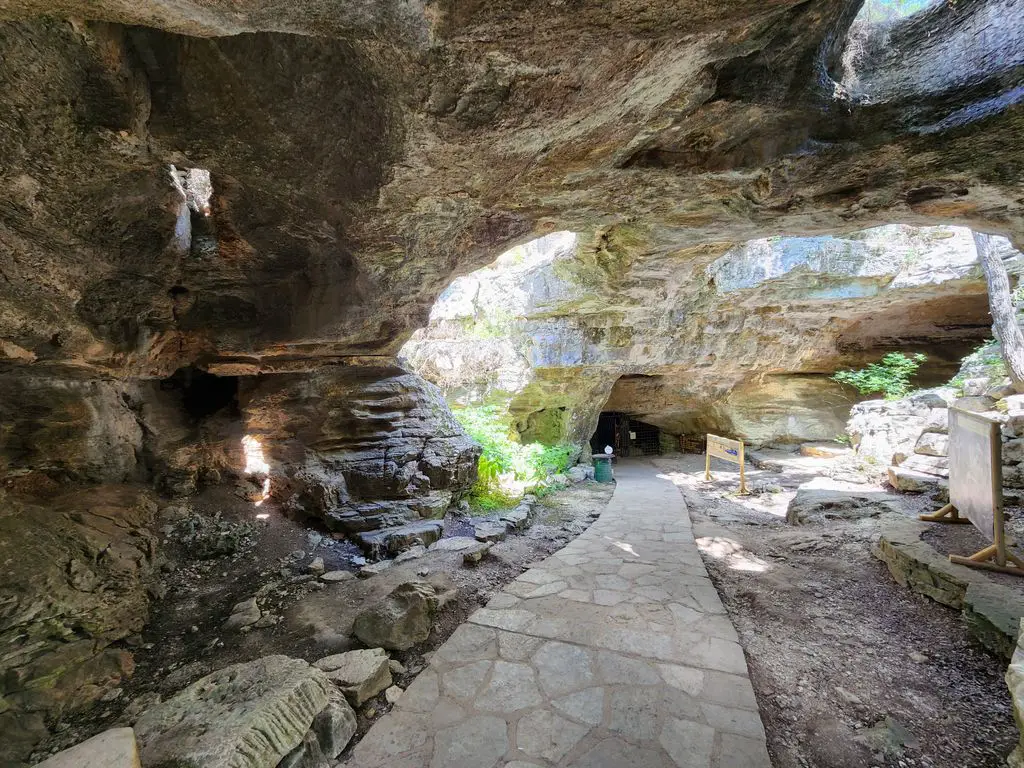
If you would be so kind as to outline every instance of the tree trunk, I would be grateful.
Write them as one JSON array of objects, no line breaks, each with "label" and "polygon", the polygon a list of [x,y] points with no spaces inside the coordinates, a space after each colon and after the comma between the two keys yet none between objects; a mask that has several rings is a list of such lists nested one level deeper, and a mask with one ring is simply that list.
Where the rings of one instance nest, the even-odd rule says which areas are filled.
[{"label": "tree trunk", "polygon": [[993,333],[1000,344],[1013,386],[1018,393],[1024,393],[1024,335],[1018,325],[1011,295],[1007,271],[999,256],[990,246],[990,241],[988,235],[973,233],[979,258],[987,281],[990,310],[993,322]]}]

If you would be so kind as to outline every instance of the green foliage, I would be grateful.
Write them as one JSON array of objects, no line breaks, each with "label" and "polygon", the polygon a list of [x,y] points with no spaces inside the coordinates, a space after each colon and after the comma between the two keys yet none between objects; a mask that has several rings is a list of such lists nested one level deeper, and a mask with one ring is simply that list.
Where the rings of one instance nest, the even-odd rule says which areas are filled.
[{"label": "green foliage", "polygon": [[488,512],[507,508],[515,505],[519,498],[516,494],[506,491],[498,483],[483,484],[479,481],[471,490],[468,501],[473,508],[482,512]]},{"label": "green foliage", "polygon": [[886,399],[897,399],[908,394],[910,380],[920,366],[926,359],[926,355],[919,353],[909,356],[902,353],[888,353],[877,363],[872,363],[862,369],[837,372],[832,378],[838,382],[852,386],[861,394],[882,393]]},{"label": "green foliage", "polygon": [[974,352],[964,357],[961,364],[961,371],[949,381],[949,385],[962,392],[965,381],[969,378],[985,377],[994,380],[1001,380],[1009,374],[1000,346],[996,340],[990,339],[977,348]]},{"label": "green foliage", "polygon": [[510,476],[527,484],[540,481],[549,475],[563,472],[568,469],[574,448],[567,444],[547,445],[537,442],[524,445],[517,441],[506,419],[495,405],[453,408],[453,413],[465,430],[483,449],[478,466],[478,479],[470,493],[470,503],[479,509],[488,510],[509,506],[515,503],[516,495],[502,486],[502,476]]},{"label": "green foliage", "polygon": [[511,428],[502,418],[496,406],[471,406],[453,408],[453,415],[465,430],[483,449],[479,471],[482,477],[495,478],[499,475],[512,471],[517,457],[517,450],[521,447],[511,439]]}]

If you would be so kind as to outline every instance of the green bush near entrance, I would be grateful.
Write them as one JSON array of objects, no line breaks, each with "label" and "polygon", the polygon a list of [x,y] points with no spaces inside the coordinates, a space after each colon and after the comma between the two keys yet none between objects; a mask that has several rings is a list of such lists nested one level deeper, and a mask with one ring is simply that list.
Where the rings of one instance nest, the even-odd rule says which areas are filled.
[{"label": "green bush near entrance", "polygon": [[909,356],[902,353],[888,353],[877,363],[872,363],[863,369],[840,371],[831,377],[836,381],[855,387],[860,394],[880,393],[887,399],[897,399],[906,395],[910,389],[910,379],[926,359],[926,355],[918,353]]},{"label": "green bush near entrance", "polygon": [[[540,442],[521,444],[502,412],[495,406],[453,407],[453,414],[465,430],[483,449],[478,466],[478,479],[471,491],[469,500],[471,504],[482,510],[496,509],[512,505],[522,493],[522,489],[545,479],[548,475],[561,473],[567,470],[575,450],[572,445],[564,444],[547,445]],[[509,478],[519,482],[510,485]]]}]

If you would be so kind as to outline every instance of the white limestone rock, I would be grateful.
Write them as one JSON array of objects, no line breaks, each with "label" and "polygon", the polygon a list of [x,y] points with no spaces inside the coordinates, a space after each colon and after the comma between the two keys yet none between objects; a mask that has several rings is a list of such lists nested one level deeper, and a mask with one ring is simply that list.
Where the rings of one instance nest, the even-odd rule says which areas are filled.
[{"label": "white limestone rock", "polygon": [[170,699],[151,708],[140,716],[135,726],[141,760],[145,766],[173,765],[200,768],[273,768],[301,742],[316,717],[328,704],[331,691],[330,681],[324,672],[302,660],[276,655],[226,667],[200,679]]},{"label": "white limestone rock", "polygon": [[37,768],[140,768],[140,764],[134,731],[130,728],[113,728],[58,753],[38,764]]},{"label": "white limestone rock", "polygon": [[925,455],[939,457],[944,457],[948,455],[948,445],[949,439],[947,435],[933,432],[925,432],[920,437],[915,447],[915,453]]},{"label": "white limestone rock", "polygon": [[359,707],[367,700],[389,687],[393,683],[387,654],[383,648],[350,651],[325,657],[315,662],[315,667],[325,672],[330,680],[338,686],[353,707]]}]

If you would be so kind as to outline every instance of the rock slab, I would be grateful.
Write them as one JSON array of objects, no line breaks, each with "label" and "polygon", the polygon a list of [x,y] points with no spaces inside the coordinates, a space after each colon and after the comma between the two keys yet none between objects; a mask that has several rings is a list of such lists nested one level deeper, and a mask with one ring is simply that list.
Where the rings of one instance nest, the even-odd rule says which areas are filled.
[{"label": "rock slab", "polygon": [[786,518],[789,525],[799,525],[814,521],[820,522],[831,519],[851,520],[877,516],[884,511],[898,512],[897,499],[892,495],[830,488],[819,488],[802,486],[788,505]]},{"label": "rock slab", "polygon": [[385,528],[380,530],[356,533],[356,538],[364,549],[379,556],[384,555],[393,555],[416,546],[428,546],[440,539],[443,531],[443,523],[437,520],[410,523],[406,525]]},{"label": "rock slab", "polygon": [[141,761],[146,766],[168,765],[200,768],[272,768],[300,744],[315,718],[330,702],[331,684],[326,673],[300,659],[275,655],[224,668],[197,681],[166,702],[154,706],[141,715],[135,725]]},{"label": "rock slab", "polygon": [[501,523],[482,523],[475,526],[474,531],[474,537],[479,541],[494,543],[505,540],[507,533],[507,528],[505,524]]},{"label": "rock slab", "polygon": [[103,732],[79,744],[64,750],[56,754],[39,764],[39,768],[141,768],[134,733],[131,728],[115,728]]},{"label": "rock slab", "polygon": [[353,633],[366,645],[396,650],[405,650],[429,637],[431,626],[431,616],[436,605],[436,592],[432,586],[424,582],[407,582],[396,587],[386,598],[355,618]]}]

